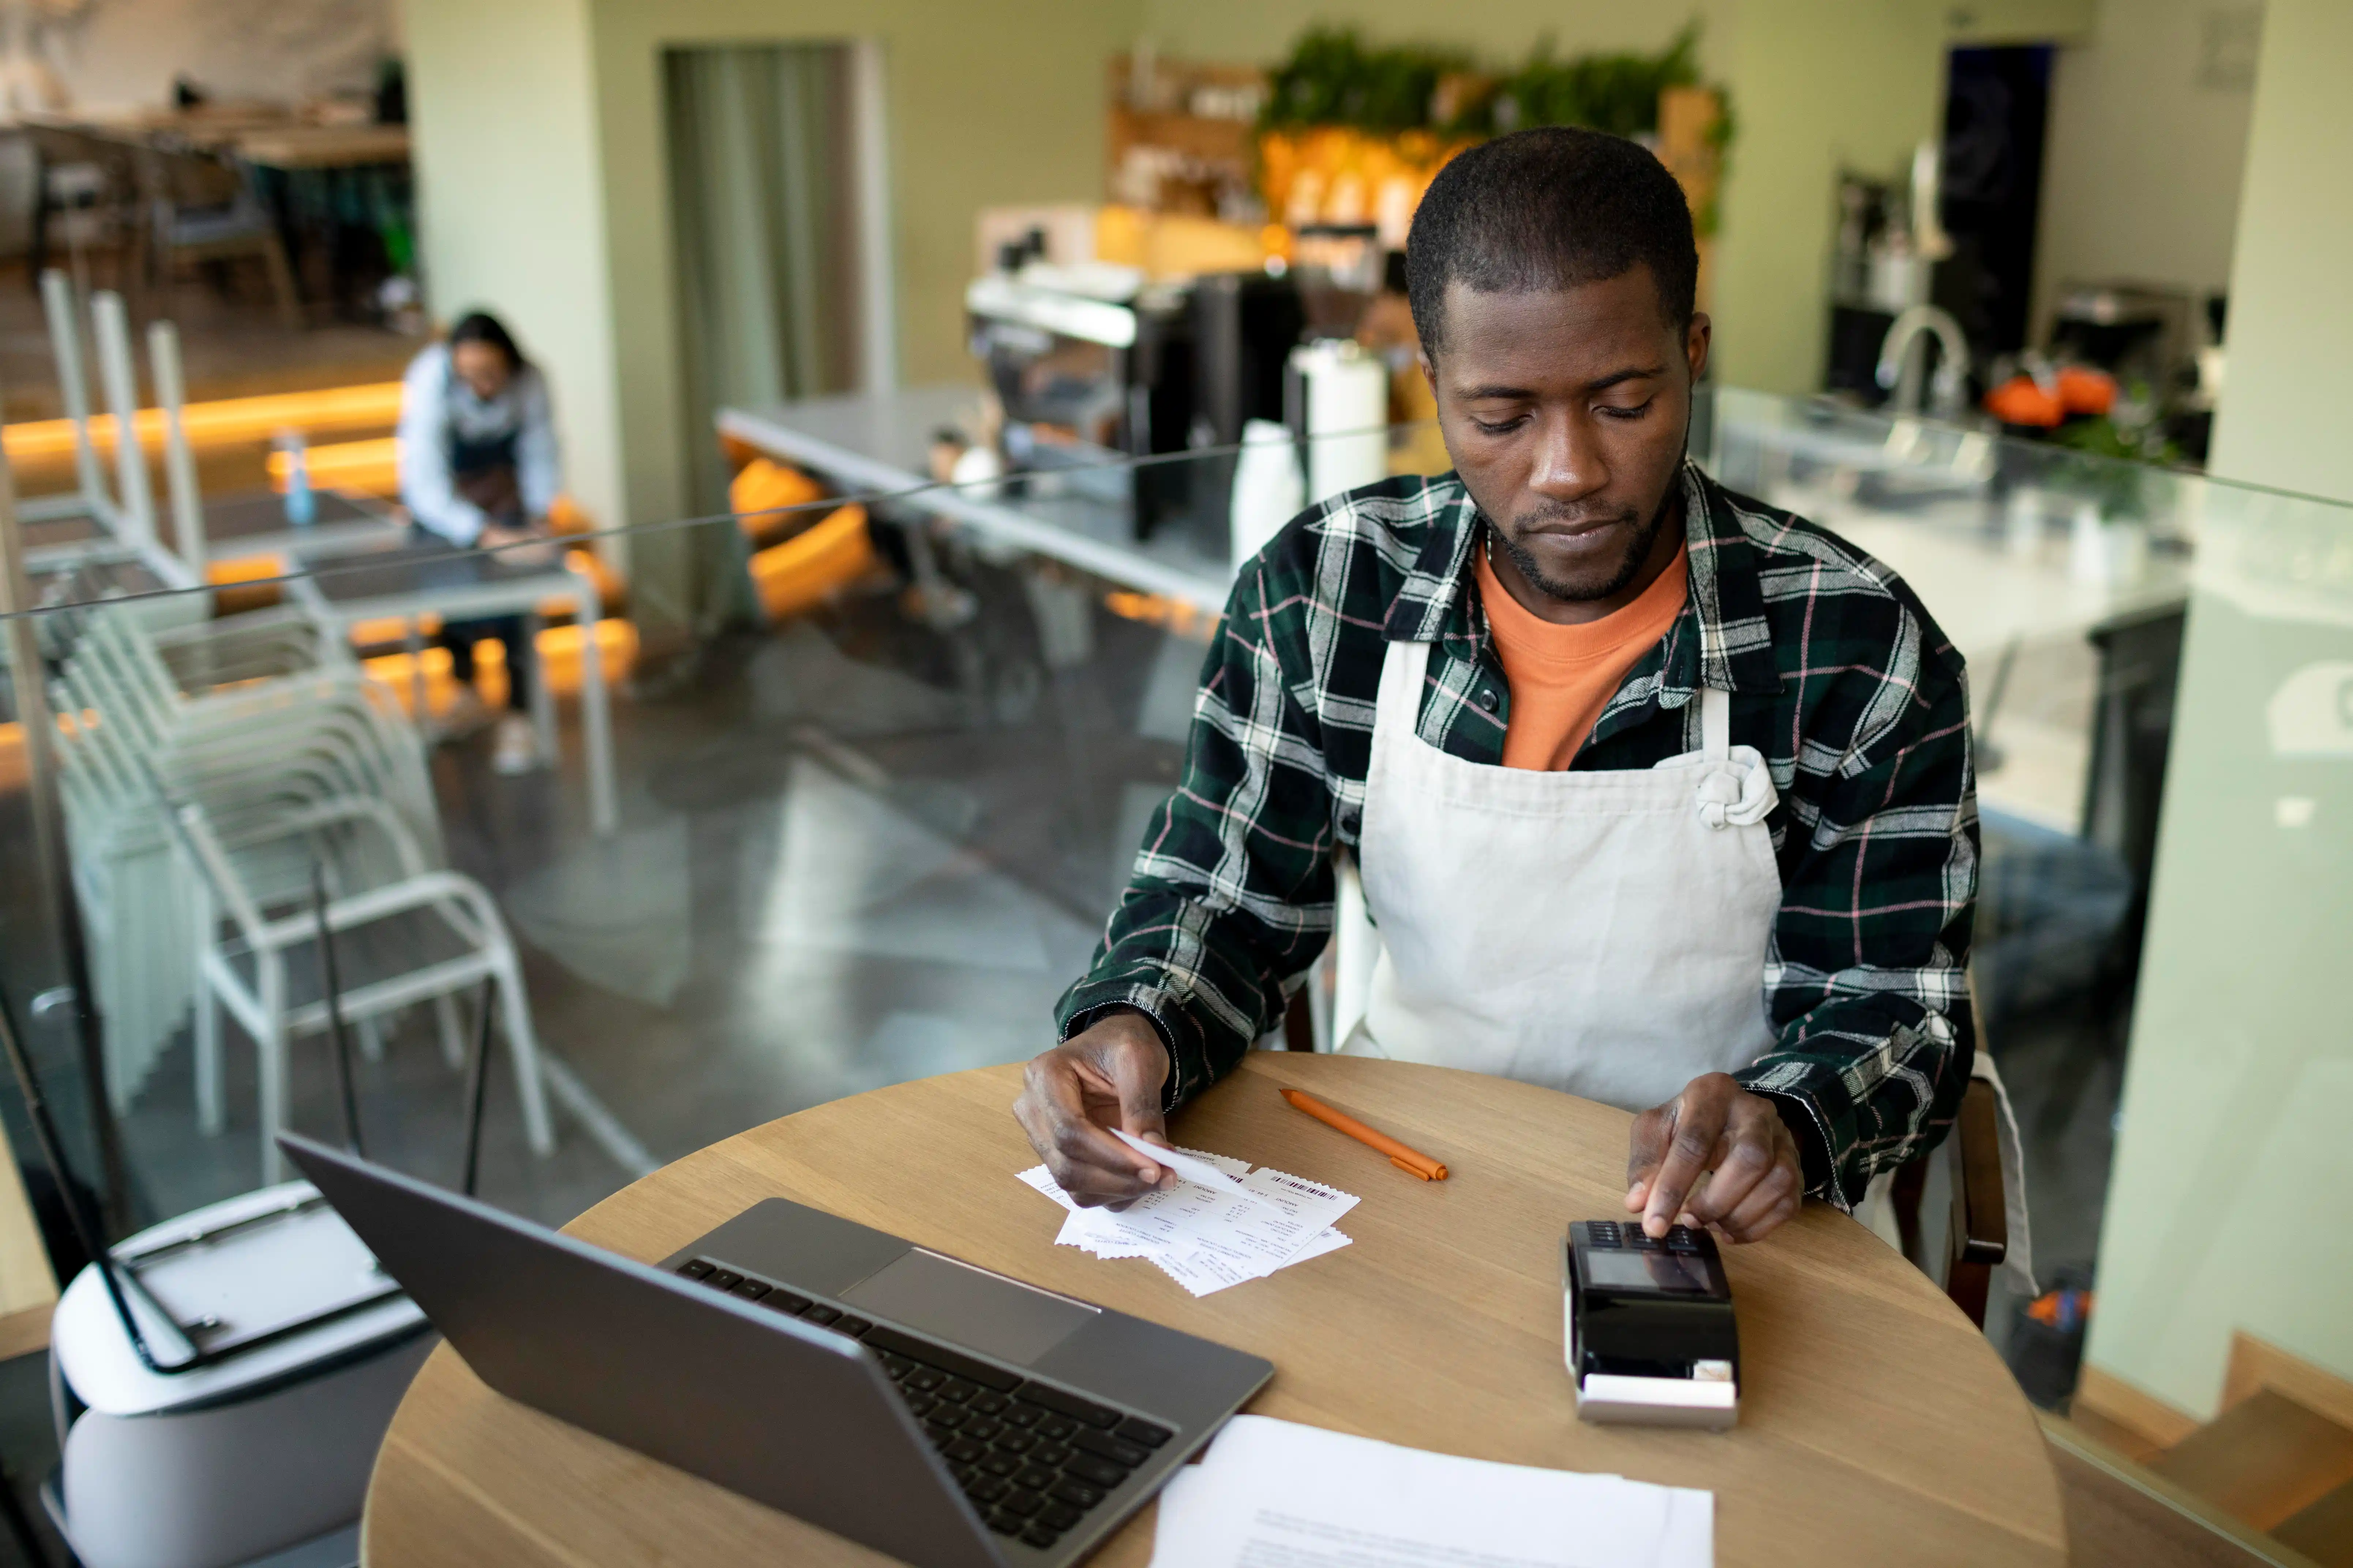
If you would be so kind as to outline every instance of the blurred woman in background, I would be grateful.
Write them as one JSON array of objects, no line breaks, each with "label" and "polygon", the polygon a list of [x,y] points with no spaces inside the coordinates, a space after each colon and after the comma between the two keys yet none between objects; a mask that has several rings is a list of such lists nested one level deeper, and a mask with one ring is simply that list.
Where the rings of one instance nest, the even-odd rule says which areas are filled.
[{"label": "blurred woman in background", "polygon": [[[500,551],[503,561],[538,552],[513,548],[549,537],[548,512],[561,489],[560,458],[545,382],[496,317],[477,310],[458,321],[446,340],[421,352],[406,373],[398,428],[399,487],[419,542]],[[520,616],[445,624],[438,641],[448,650],[459,694],[444,727],[454,735],[475,732],[493,717],[474,686],[476,641],[495,636],[506,648],[507,710],[497,716],[491,766],[503,775],[524,773],[542,761],[526,710],[536,663]]]}]

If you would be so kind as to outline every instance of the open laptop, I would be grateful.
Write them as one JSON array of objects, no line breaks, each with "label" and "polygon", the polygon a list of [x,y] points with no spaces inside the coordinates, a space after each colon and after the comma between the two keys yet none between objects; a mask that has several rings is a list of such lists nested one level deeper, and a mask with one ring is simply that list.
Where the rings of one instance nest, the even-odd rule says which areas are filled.
[{"label": "open laptop", "polygon": [[652,1268],[289,1133],[278,1142],[487,1384],[519,1402],[922,1568],[1008,1568],[1076,1563],[1145,1500],[1272,1374],[1267,1361],[1010,1279],[781,1198],[761,1202]]}]

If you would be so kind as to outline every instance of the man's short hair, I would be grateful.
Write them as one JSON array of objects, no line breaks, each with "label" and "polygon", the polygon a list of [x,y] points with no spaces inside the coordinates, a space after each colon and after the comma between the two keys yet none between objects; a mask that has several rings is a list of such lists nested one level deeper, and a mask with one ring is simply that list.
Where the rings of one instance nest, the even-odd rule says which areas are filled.
[{"label": "man's short hair", "polygon": [[1591,130],[1546,126],[1516,132],[1464,151],[1440,169],[1420,203],[1411,226],[1407,261],[1409,302],[1424,350],[1435,356],[1443,342],[1443,305],[1448,284],[1457,279],[1480,293],[1553,290],[1615,279],[1640,264],[1650,268],[1670,326],[1684,328],[1694,313],[1697,258],[1691,212],[1678,183],[1651,152],[1631,141]]}]

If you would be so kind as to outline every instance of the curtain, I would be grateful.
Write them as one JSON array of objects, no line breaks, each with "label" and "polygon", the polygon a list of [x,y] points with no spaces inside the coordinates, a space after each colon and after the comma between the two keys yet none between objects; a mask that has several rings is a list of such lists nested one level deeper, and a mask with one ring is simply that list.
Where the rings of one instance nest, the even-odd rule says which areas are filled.
[{"label": "curtain", "polygon": [[849,48],[841,44],[676,48],[664,58],[686,425],[696,462],[691,500],[700,514],[723,510],[726,474],[717,453],[712,420],[720,406],[761,405],[851,389],[857,374],[856,232],[852,206]]}]

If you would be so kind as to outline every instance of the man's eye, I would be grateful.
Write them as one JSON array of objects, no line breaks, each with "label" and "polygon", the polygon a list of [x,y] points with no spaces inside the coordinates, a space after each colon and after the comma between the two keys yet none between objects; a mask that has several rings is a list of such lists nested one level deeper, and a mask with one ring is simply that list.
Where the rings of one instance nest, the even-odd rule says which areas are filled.
[{"label": "man's eye", "polygon": [[1514,416],[1500,421],[1492,421],[1473,416],[1471,422],[1480,432],[1489,435],[1504,435],[1525,422],[1525,416]]},{"label": "man's eye", "polygon": [[1653,405],[1654,400],[1647,400],[1641,405],[1630,406],[1603,405],[1598,410],[1606,417],[1621,420],[1631,420],[1640,419],[1647,414]]}]

